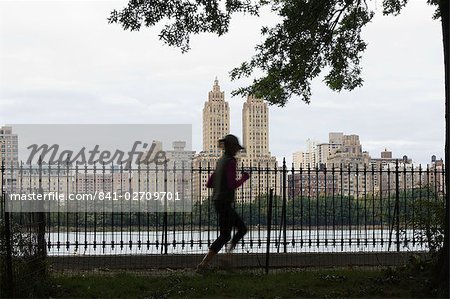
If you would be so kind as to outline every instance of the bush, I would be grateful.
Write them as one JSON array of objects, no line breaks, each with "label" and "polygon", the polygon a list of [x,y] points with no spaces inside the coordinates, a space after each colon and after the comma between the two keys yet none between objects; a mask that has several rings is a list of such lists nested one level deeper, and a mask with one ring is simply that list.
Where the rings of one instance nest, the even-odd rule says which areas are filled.
[{"label": "bush", "polygon": [[11,256],[13,275],[13,286],[9,285],[6,268],[7,253],[6,242],[6,228],[4,222],[0,222],[0,238],[1,242],[0,249],[0,259],[2,270],[2,275],[0,281],[0,288],[6,291],[13,292],[14,297],[46,297],[51,283],[48,273],[48,267],[45,254],[38,246],[38,234],[33,231],[33,222],[26,224],[22,221],[21,225],[11,219],[10,231],[11,235]]}]

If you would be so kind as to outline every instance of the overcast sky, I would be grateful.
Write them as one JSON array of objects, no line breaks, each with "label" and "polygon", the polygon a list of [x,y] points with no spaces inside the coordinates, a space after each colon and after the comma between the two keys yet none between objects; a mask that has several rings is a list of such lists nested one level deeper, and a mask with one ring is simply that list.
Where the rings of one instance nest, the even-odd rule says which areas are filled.
[{"label": "overcast sky", "polygon": [[[202,109],[216,75],[231,107],[231,132],[241,137],[241,118],[243,98],[231,97],[230,92],[247,81],[230,82],[227,72],[252,56],[255,44],[261,41],[260,29],[263,24],[273,24],[276,20],[270,13],[264,13],[261,18],[238,16],[233,19],[229,33],[221,38],[209,33],[193,37],[189,54],[181,54],[180,50],[166,46],[157,38],[158,29],[143,29],[139,32],[123,31],[119,25],[109,25],[106,20],[111,10],[122,8],[127,1],[0,1],[0,124],[67,123],[187,123],[193,125],[193,150],[201,150],[201,133]],[[444,113],[444,79],[441,28],[439,21],[431,20],[434,8],[427,5],[426,1],[412,0],[398,17],[382,17],[379,0],[371,3],[378,6],[374,20],[364,29],[364,37],[369,46],[363,56],[363,70],[364,86],[352,92],[333,93],[319,79],[314,82],[312,102],[309,106],[294,97],[285,108],[270,107],[270,151],[279,158],[284,156],[290,161],[293,152],[304,149],[307,138],[323,142],[327,141],[329,132],[341,132],[359,135],[364,149],[377,158],[385,147],[397,157],[408,155],[416,163],[428,163],[432,154],[443,157],[445,132]]]}]

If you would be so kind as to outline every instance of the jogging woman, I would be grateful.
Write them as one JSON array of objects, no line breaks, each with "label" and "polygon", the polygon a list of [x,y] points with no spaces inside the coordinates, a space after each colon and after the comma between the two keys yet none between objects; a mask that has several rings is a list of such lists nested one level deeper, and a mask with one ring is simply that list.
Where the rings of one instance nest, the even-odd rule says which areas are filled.
[{"label": "jogging woman", "polygon": [[[208,252],[197,267],[197,271],[202,271],[208,266],[212,259],[222,248],[227,242],[231,239],[227,252],[231,252],[239,241],[247,232],[247,227],[241,218],[232,207],[235,200],[235,189],[242,185],[245,181],[249,179],[249,173],[243,172],[240,179],[236,181],[236,161],[235,156],[237,152],[243,149],[236,136],[229,134],[219,141],[224,150],[223,154],[217,162],[215,171],[208,180],[207,185],[208,188],[214,188],[212,196],[215,209],[218,215],[218,219],[220,228],[220,233],[217,239],[211,245]],[[231,238],[232,227],[238,228],[236,234]]]}]

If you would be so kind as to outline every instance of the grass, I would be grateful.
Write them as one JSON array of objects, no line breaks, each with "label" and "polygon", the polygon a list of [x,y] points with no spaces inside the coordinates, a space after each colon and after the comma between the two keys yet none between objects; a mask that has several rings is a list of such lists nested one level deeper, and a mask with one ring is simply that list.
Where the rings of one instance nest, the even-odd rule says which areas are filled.
[{"label": "grass", "polygon": [[80,297],[87,298],[101,298],[105,297],[124,298],[349,298],[425,298],[431,296],[427,284],[427,271],[413,273],[407,269],[379,268],[346,268],[342,269],[277,270],[265,276],[262,271],[250,270],[231,271],[215,270],[203,275],[196,274],[191,270],[139,273],[92,273],[69,275],[54,275],[50,296],[54,298]]}]

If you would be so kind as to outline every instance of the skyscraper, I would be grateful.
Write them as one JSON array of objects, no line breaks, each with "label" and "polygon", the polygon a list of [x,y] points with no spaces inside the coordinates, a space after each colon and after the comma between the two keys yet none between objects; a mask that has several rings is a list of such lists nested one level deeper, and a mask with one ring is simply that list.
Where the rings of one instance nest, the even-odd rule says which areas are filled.
[{"label": "skyscraper", "polygon": [[4,165],[7,170],[13,167],[18,167],[18,138],[17,134],[14,134],[11,126],[2,126],[0,129],[0,149],[1,153],[0,156],[5,165]]},{"label": "skyscraper", "polygon": [[205,102],[203,110],[203,149],[201,152],[194,156],[192,164],[195,169],[203,169],[203,172],[194,172],[193,177],[193,188],[194,196],[193,200],[205,200],[209,195],[209,191],[206,187],[206,183],[209,176],[215,168],[217,160],[221,156],[222,152],[218,145],[218,140],[222,138],[230,132],[230,110],[228,102],[225,101],[225,93],[220,90],[218,79],[216,77],[212,89],[208,94],[208,100]]},{"label": "skyscraper", "polygon": [[[225,100],[224,92],[221,91],[217,78],[214,82],[213,89],[209,93],[203,109],[203,150],[194,157],[193,162],[194,169],[202,169],[202,171],[194,172],[193,177],[194,193],[198,200],[203,200],[208,198],[210,191],[206,187],[206,182],[210,174],[214,171],[218,158],[220,158],[222,151],[218,146],[218,140],[230,133],[230,109],[228,104]],[[238,170],[243,166],[248,171],[248,167],[252,166],[253,168],[258,166],[274,170],[277,166],[276,157],[272,156],[269,150],[268,107],[263,101],[252,96],[249,96],[243,105],[242,114],[243,136],[242,141],[246,151],[237,155]],[[275,185],[276,177],[275,172],[263,172],[258,176],[257,171],[253,171],[251,180],[243,186],[241,191],[236,194],[236,200],[251,200],[251,186],[253,186],[253,190],[257,190],[257,183],[260,182],[259,189],[265,190],[268,184]]]},{"label": "skyscraper", "polygon": [[[269,149],[269,116],[268,105],[262,100],[250,95],[244,103],[242,111],[242,119],[243,145],[245,148],[245,152],[238,155],[238,163],[246,168],[252,167],[251,180],[245,184],[237,195],[237,200],[249,201],[255,199],[255,194],[250,190],[266,190],[270,186],[280,186],[276,171],[272,171],[277,169],[277,164],[276,157],[272,156]],[[271,171],[265,172],[258,172],[256,167],[270,169]]]},{"label": "skyscraper", "polygon": [[230,132],[230,110],[228,102],[226,102],[224,92],[220,90],[220,88],[217,77],[214,82],[213,89],[208,94],[208,100],[205,102],[203,110],[203,152],[211,156],[220,156],[221,151],[218,147],[218,140],[222,138]]},{"label": "skyscraper", "polygon": [[244,101],[242,112],[242,119],[243,145],[245,149],[245,152],[239,156],[240,160],[246,165],[256,165],[259,163],[264,163],[271,162],[276,163],[275,157],[272,157],[269,148],[269,118],[268,105],[261,100],[249,95],[245,103]]},{"label": "skyscraper", "polygon": [[268,108],[266,103],[264,103],[262,99],[258,99],[250,95],[245,103],[244,101],[242,112],[242,118],[243,146],[245,147],[247,156],[250,158],[265,156],[269,155],[268,117]]}]

